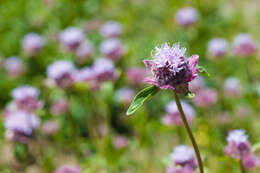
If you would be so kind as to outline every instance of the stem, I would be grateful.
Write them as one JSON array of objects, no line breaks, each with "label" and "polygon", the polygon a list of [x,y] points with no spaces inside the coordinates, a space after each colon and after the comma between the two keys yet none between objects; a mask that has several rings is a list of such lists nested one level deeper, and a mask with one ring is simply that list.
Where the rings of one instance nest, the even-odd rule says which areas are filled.
[{"label": "stem", "polygon": [[246,171],[243,165],[243,162],[241,157],[240,161],[240,165],[241,173],[246,173]]},{"label": "stem", "polygon": [[194,148],[198,163],[200,171],[200,173],[204,173],[203,167],[203,163],[201,158],[199,149],[194,137],[192,133],[191,128],[190,128],[185,115],[181,105],[180,100],[176,92],[174,92],[174,97],[180,114],[185,127],[188,133],[190,139],[192,143],[193,147]]}]

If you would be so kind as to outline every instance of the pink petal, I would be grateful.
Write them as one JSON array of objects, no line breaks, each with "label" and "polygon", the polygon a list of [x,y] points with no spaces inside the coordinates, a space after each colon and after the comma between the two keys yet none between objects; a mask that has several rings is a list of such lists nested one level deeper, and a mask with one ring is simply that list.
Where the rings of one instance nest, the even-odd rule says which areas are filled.
[{"label": "pink petal", "polygon": [[158,87],[159,87],[159,86],[158,82],[154,80],[152,76],[150,76],[145,78],[144,77],[144,82],[148,84],[154,85]]},{"label": "pink petal", "polygon": [[153,63],[149,60],[145,60],[143,61],[147,69],[151,70],[152,64]]},{"label": "pink petal", "polygon": [[198,68],[196,67],[199,57],[198,55],[194,55],[190,57],[189,60],[190,69],[192,73],[190,80],[191,81],[197,77],[198,73]]}]

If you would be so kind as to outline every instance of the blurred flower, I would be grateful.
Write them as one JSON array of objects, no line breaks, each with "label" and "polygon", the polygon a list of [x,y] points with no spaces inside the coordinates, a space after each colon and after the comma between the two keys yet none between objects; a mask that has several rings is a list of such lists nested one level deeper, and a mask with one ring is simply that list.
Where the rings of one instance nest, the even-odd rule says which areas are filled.
[{"label": "blurred flower", "polygon": [[242,33],[242,34],[237,35],[234,40],[234,51],[235,55],[240,56],[249,56],[255,53],[256,53],[257,49],[257,45],[256,43],[249,34]]},{"label": "blurred flower", "polygon": [[80,46],[76,49],[76,53],[77,59],[76,59],[79,64],[85,63],[86,60],[93,54],[94,48],[92,44],[88,41],[84,41],[84,42],[80,44]]},{"label": "blurred flower", "polygon": [[224,150],[225,154],[233,158],[242,160],[243,165],[245,169],[250,170],[254,169],[260,165],[260,158],[254,155],[250,144],[248,140],[248,136],[246,134],[244,130],[233,130],[228,134],[227,139],[228,144]]},{"label": "blurred flower", "polygon": [[148,73],[147,72],[145,68],[135,67],[131,67],[133,68],[128,68],[126,73],[127,77],[127,82],[130,84],[135,85],[139,85],[144,83],[144,80]]},{"label": "blurred flower", "polygon": [[43,47],[45,43],[45,42],[44,38],[39,35],[35,33],[30,33],[26,35],[25,35],[22,41],[22,43],[23,51],[27,54],[25,55],[31,56],[36,55]]},{"label": "blurred flower", "polygon": [[5,118],[9,116],[14,112],[18,111],[19,110],[17,104],[13,101],[9,103],[8,103],[6,107],[4,109],[2,113]]},{"label": "blurred flower", "polygon": [[17,57],[14,56],[9,58],[5,61],[5,69],[7,70],[8,74],[10,77],[14,77],[15,78],[20,76],[24,73],[26,69],[25,70],[25,65],[23,61],[22,61]]},{"label": "blurred flower", "polygon": [[38,96],[40,93],[40,91],[38,89],[28,85],[23,85],[25,86],[20,86],[14,89],[11,94],[13,98],[19,109],[27,111],[33,111],[43,106],[43,103],[40,101],[38,101]]},{"label": "blurred flower", "polygon": [[172,165],[166,169],[166,173],[195,173],[196,171],[197,165],[193,149],[184,145],[180,145],[176,147],[175,147],[174,151],[170,156],[173,162],[173,165]]},{"label": "blurred flower", "polygon": [[70,88],[74,82],[75,78],[75,75],[77,71],[74,65],[69,61],[63,60],[59,60],[48,66],[47,70],[47,74],[48,78],[53,79],[55,80],[57,85],[62,88],[67,89],[65,88]]},{"label": "blurred flower", "polygon": [[184,56],[186,49],[184,48],[180,48],[180,44],[174,44],[172,48],[166,43],[159,47],[155,47],[155,53],[152,60],[144,60],[146,67],[152,71],[153,77],[146,78],[145,81],[146,83],[154,85],[163,89],[168,89],[173,90],[180,93],[188,92],[188,83],[196,78],[198,70],[196,66],[199,57],[196,54],[187,59]]},{"label": "blurred flower", "polygon": [[131,103],[133,98],[134,98],[135,94],[135,93],[132,89],[128,88],[124,87],[126,88],[121,88],[118,90],[117,90],[115,94],[118,101],[123,104],[128,105]]},{"label": "blurred flower", "polygon": [[189,83],[189,89],[191,92],[195,92],[204,87],[205,83],[204,78],[200,76],[197,77]]},{"label": "blurred flower", "polygon": [[240,85],[240,80],[234,77],[229,77],[231,78],[227,78],[224,83],[224,90],[225,96],[232,97],[239,96],[241,94],[242,90],[241,83]]},{"label": "blurred flower", "polygon": [[248,115],[249,111],[249,109],[247,105],[239,105],[236,109],[236,115],[238,115],[240,117],[246,117]]},{"label": "blurred flower", "polygon": [[85,39],[85,35],[83,31],[80,28],[76,27],[69,27],[65,29],[59,34],[59,40],[64,48],[69,51],[75,51],[80,45],[84,40]]},{"label": "blurred flower", "polygon": [[248,137],[245,132],[244,130],[232,130],[234,131],[230,131],[226,139],[227,139],[228,145],[224,150],[227,155],[233,158],[239,159],[240,158],[245,154],[246,154],[250,153],[251,147],[250,149],[250,144],[248,141]]},{"label": "blurred flower", "polygon": [[208,52],[210,56],[211,57],[215,58],[216,57],[220,57],[224,56],[227,52],[228,48],[228,43],[225,39],[221,38],[215,38],[211,40],[208,43]]},{"label": "blurred flower", "polygon": [[126,137],[122,136],[118,136],[120,135],[116,136],[115,136],[113,140],[113,144],[115,148],[119,149],[124,148],[128,145],[128,139]]},{"label": "blurred flower", "polygon": [[51,105],[51,113],[55,115],[58,115],[68,112],[69,108],[69,104],[67,99],[66,98],[62,98],[57,100]]},{"label": "blurred flower", "polygon": [[81,173],[81,171],[79,167],[77,166],[68,165],[64,165],[54,171],[54,173]]},{"label": "blurred flower", "polygon": [[195,99],[194,97],[193,99],[193,103],[197,106],[203,108],[205,108],[210,106],[216,103],[217,101],[217,92],[215,90],[207,88],[201,88],[203,89],[199,89],[196,93]]},{"label": "blurred flower", "polygon": [[117,60],[121,58],[122,58],[122,57],[125,53],[125,49],[122,44],[120,40],[117,38],[111,38],[106,40],[105,40],[101,43],[100,48],[101,52],[104,56],[109,58],[113,60]]},{"label": "blurred flower", "polygon": [[76,76],[76,81],[79,82],[83,82],[87,84],[90,88],[94,90],[99,88],[100,87],[100,83],[98,82],[97,75],[92,67],[86,67],[78,71],[77,75]]},{"label": "blurred flower", "polygon": [[175,19],[178,24],[184,27],[187,27],[193,25],[197,20],[199,15],[197,10],[195,8],[189,7],[185,7],[180,9],[175,13]]},{"label": "blurred flower", "polygon": [[[168,103],[166,107],[166,109],[167,115],[164,116],[162,120],[162,122],[166,125],[170,126],[171,125],[182,125],[183,123],[180,115],[175,101],[171,101],[173,102]],[[183,101],[181,101],[182,106],[186,117],[188,122],[190,123],[193,119],[196,113],[192,106],[191,106],[187,103]]]},{"label": "blurred flower", "polygon": [[45,122],[42,127],[42,130],[43,134],[48,135],[52,135],[56,133],[59,129],[60,127],[57,121],[53,120],[48,120],[50,121]]},{"label": "blurred flower", "polygon": [[112,61],[108,59],[102,58],[98,58],[94,63],[92,67],[94,73],[97,81],[100,82],[108,81],[111,80],[115,80],[116,78],[115,69],[113,61]]},{"label": "blurred flower", "polygon": [[17,111],[15,112],[14,112],[9,116],[6,117],[5,122],[5,127],[7,131],[6,136],[9,140],[16,141],[24,143],[26,143],[28,138],[30,137],[34,129],[38,128],[39,124],[40,124],[40,120],[37,116],[32,113],[30,113],[23,111]]},{"label": "blurred flower", "polygon": [[99,31],[102,36],[106,38],[116,37],[122,34],[122,26],[120,25],[121,24],[115,21],[108,21],[106,22],[101,26]]}]

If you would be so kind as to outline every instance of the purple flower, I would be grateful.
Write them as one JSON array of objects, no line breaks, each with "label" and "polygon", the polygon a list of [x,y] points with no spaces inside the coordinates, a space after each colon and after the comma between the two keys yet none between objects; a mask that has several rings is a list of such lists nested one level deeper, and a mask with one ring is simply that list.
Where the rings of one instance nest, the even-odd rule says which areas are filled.
[{"label": "purple flower", "polygon": [[78,47],[83,42],[85,38],[85,34],[84,33],[80,28],[76,27],[68,27],[59,34],[59,39],[62,45],[66,50],[71,51],[75,51]]},{"label": "purple flower", "polygon": [[216,91],[212,89],[206,88],[201,88],[203,89],[199,89],[196,93],[196,95],[194,99],[193,98],[193,103],[197,106],[202,108],[206,108],[216,103],[217,102],[217,98],[218,96]]},{"label": "purple flower", "polygon": [[108,81],[110,80],[114,80],[116,79],[114,63],[111,60],[103,58],[98,58],[94,63],[92,67],[94,73],[97,81],[100,82]]},{"label": "purple flower", "polygon": [[251,152],[251,147],[249,142],[248,141],[248,137],[245,132],[244,130],[232,130],[234,131],[230,131],[226,139],[227,139],[228,145],[224,150],[227,155],[233,158],[240,159],[244,156],[243,155],[247,154]]},{"label": "purple flower", "polygon": [[5,61],[5,68],[8,73],[9,76],[12,77],[16,78],[17,77],[21,76],[25,71],[25,65],[23,61],[22,61],[17,57],[14,56],[9,58]]},{"label": "purple flower", "polygon": [[40,93],[40,91],[38,89],[31,86],[26,86],[26,85],[24,86],[19,86],[19,87],[14,89],[11,94],[17,105],[19,109],[27,111],[33,111],[43,106],[43,103],[40,101],[38,101],[38,96]]},{"label": "purple flower", "polygon": [[[173,102],[168,103],[166,107],[166,109],[167,115],[164,116],[162,120],[162,122],[166,125],[182,125],[183,123],[180,115],[175,101],[171,101]],[[183,101],[180,103],[182,103],[183,109],[186,116],[188,122],[191,122],[195,115],[195,110],[187,103]]]},{"label": "purple flower", "polygon": [[101,26],[99,31],[102,36],[106,38],[116,37],[122,34],[122,26],[120,25],[121,24],[115,21],[108,21],[106,22]]},{"label": "purple flower", "polygon": [[224,56],[227,52],[228,48],[228,43],[225,39],[221,38],[215,38],[211,40],[208,43],[208,52],[210,56],[211,57],[215,58],[216,57],[220,57]]},{"label": "purple flower", "polygon": [[186,51],[185,47],[181,49],[179,44],[175,44],[171,47],[166,43],[159,47],[155,47],[155,53],[153,56],[153,60],[144,60],[145,66],[146,64],[147,69],[150,69],[152,73],[152,77],[146,78],[145,81],[146,83],[154,85],[163,89],[169,89],[181,93],[187,92],[188,88],[188,82],[189,82],[196,78],[198,72],[198,68],[196,66],[199,57],[196,55],[191,56],[189,59],[186,59],[184,55]]},{"label": "purple flower", "polygon": [[113,140],[113,144],[115,148],[120,149],[125,148],[128,144],[128,139],[124,136],[117,135],[119,136],[115,136]]},{"label": "purple flower", "polygon": [[76,49],[76,53],[77,59],[76,59],[78,63],[83,64],[81,63],[85,63],[86,60],[93,54],[94,48],[92,44],[88,41],[84,41],[84,42],[80,44],[80,46]]},{"label": "purple flower", "polygon": [[257,49],[257,45],[256,43],[249,34],[242,33],[242,34],[237,35],[234,40],[234,51],[235,55],[240,56],[249,56],[256,53]]},{"label": "purple flower", "polygon": [[245,169],[249,170],[253,170],[260,165],[260,158],[256,156],[252,153],[248,153],[250,154],[245,154],[242,159],[242,162]]},{"label": "purple flower", "polygon": [[134,98],[135,94],[135,93],[132,89],[128,88],[121,88],[115,92],[117,93],[115,94],[118,101],[123,104],[128,105],[131,103],[133,98]]},{"label": "purple flower", "polygon": [[135,85],[139,85],[144,83],[144,80],[147,75],[148,74],[146,69],[144,68],[137,67],[133,67],[126,70],[128,71],[126,73],[127,77],[127,82],[130,84]]},{"label": "purple flower", "polygon": [[13,113],[6,117],[5,122],[5,127],[7,131],[6,136],[9,140],[18,141],[24,143],[26,143],[28,138],[32,135],[34,129],[35,129],[39,126],[40,122],[40,119],[32,113],[30,113],[23,111],[18,111],[14,112],[11,112]]},{"label": "purple flower", "polygon": [[39,35],[35,33],[28,33],[30,34],[25,35],[22,41],[22,45],[23,49],[26,54],[26,55],[31,56],[36,55],[43,47],[45,43],[45,40]]},{"label": "purple flower", "polygon": [[106,40],[105,40],[101,43],[100,48],[101,52],[104,56],[109,58],[113,60],[117,60],[121,58],[122,58],[122,57],[125,53],[125,49],[122,44],[120,40],[116,38],[111,38]]},{"label": "purple flower", "polygon": [[231,78],[227,78],[224,83],[224,88],[225,96],[232,97],[239,96],[241,94],[242,90],[242,89],[239,79],[238,79],[234,77],[229,77]]},{"label": "purple flower", "polygon": [[55,115],[58,115],[68,112],[69,108],[69,104],[67,99],[66,98],[62,98],[57,100],[51,105],[51,113]]},{"label": "purple flower", "polygon": [[185,7],[180,9],[175,13],[175,19],[178,24],[184,27],[187,27],[193,25],[197,20],[199,15],[197,10],[195,8],[189,7]]},{"label": "purple flower", "polygon": [[47,74],[48,78],[55,80],[57,85],[62,88],[70,88],[74,82],[75,79],[75,75],[77,71],[74,65],[69,61],[63,60],[59,60],[61,61],[57,61],[50,65],[49,66],[47,70]]},{"label": "purple flower", "polygon": [[55,134],[60,128],[60,127],[57,121],[53,120],[48,120],[50,121],[45,122],[42,127],[42,130],[43,134],[48,135],[48,136],[51,135]]},{"label": "purple flower", "polygon": [[196,172],[197,164],[195,160],[195,155],[193,149],[184,145],[180,145],[176,147],[175,147],[174,151],[170,156],[173,162],[173,165],[169,166],[166,170],[166,173],[194,173]]},{"label": "purple flower", "polygon": [[54,173],[81,173],[81,171],[79,167],[77,166],[68,165],[64,165],[54,171]]}]

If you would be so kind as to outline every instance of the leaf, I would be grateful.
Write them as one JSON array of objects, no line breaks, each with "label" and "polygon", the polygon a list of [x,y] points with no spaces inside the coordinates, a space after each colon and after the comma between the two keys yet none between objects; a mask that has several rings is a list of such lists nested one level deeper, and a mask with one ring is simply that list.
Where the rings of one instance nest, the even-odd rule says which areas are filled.
[{"label": "leaf", "polygon": [[159,88],[153,85],[151,86],[150,86],[142,90],[136,95],[127,111],[126,115],[130,115],[137,111],[144,103],[146,101],[156,94],[159,90]]},{"label": "leaf", "polygon": [[210,75],[206,69],[202,66],[197,65],[198,70],[199,68],[199,73],[200,73],[205,76],[208,77],[210,77]]},{"label": "leaf", "polygon": [[191,92],[192,91],[187,91],[189,92],[185,93],[185,97],[189,99],[191,99],[195,97],[195,93]]}]

